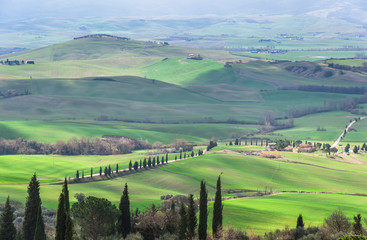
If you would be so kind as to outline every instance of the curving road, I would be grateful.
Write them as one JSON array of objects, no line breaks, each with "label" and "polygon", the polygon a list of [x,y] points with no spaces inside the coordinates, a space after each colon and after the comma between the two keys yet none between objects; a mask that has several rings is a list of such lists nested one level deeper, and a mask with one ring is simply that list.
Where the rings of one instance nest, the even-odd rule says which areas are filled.
[{"label": "curving road", "polygon": [[[345,130],[347,134],[349,130],[356,122],[354,119],[343,131],[337,139],[332,145],[331,148],[332,148],[336,147],[345,135],[344,136],[344,132]],[[365,117],[361,117],[360,120],[367,118]]]}]

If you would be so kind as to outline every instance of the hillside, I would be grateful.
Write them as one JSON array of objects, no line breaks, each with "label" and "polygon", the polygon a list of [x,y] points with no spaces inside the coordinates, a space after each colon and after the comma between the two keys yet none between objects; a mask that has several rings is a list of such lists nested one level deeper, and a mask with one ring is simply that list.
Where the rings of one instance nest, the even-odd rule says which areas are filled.
[{"label": "hillside", "polygon": [[[82,130],[86,136],[102,136],[104,131],[111,132],[111,125],[103,122],[115,120],[114,128],[124,127],[121,121],[144,122],[146,126],[138,125],[127,128],[136,130],[143,135],[122,131],[130,136],[146,139],[151,142],[157,140],[169,142],[162,137],[168,135],[164,132],[155,136],[143,129],[155,128],[154,123],[171,124],[170,129],[178,128],[173,124],[189,124],[183,127],[187,130],[192,123],[243,123],[251,124],[242,127],[239,131],[229,124],[225,127],[229,132],[221,131],[217,135],[214,124],[201,136],[196,133],[195,137],[229,137],[235,132],[252,133],[261,129],[256,125],[262,123],[266,115],[275,118],[290,116],[296,117],[315,112],[343,110],[344,102],[356,99],[361,102],[364,95],[328,91],[304,91],[298,86],[335,86],[347,88],[351,86],[365,87],[367,82],[363,74],[330,68],[325,63],[299,62],[266,62],[232,55],[228,52],[201,50],[111,37],[90,36],[39,49],[2,56],[2,59],[34,60],[36,64],[14,65],[16,66],[0,65],[0,91],[4,94],[0,101],[0,120],[7,121],[43,120],[52,121],[52,127],[66,126],[58,120],[71,121],[71,129],[79,129],[79,124],[84,123],[88,126],[107,124],[102,131],[89,134],[87,130]],[[18,137],[56,141],[56,138],[46,138],[41,135],[30,136],[27,130],[14,130],[12,122],[4,124],[5,137]],[[59,135],[61,139],[68,140],[63,136],[80,138],[81,134],[66,131]],[[199,54],[205,58],[201,61],[186,59],[188,53]],[[190,141],[196,139],[177,131],[184,138]],[[45,125],[41,122],[29,124],[24,122],[24,126]],[[225,61],[232,61],[232,67],[224,68]]]}]

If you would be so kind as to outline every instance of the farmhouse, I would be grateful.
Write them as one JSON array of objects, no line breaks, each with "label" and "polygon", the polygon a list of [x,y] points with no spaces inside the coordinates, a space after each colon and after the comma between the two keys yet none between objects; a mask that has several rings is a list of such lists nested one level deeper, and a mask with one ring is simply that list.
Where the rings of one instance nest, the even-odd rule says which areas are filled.
[{"label": "farmhouse", "polygon": [[188,53],[187,59],[198,60],[202,60],[203,59],[201,55],[200,57],[200,54],[196,55],[197,54],[190,53],[189,55]]}]

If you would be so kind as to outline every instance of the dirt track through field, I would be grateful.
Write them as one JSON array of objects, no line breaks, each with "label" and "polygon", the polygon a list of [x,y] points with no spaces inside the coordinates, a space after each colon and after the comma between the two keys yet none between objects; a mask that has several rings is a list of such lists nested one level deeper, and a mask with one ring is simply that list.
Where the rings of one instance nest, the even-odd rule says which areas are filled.
[{"label": "dirt track through field", "polygon": [[[331,148],[332,148],[336,147],[343,138],[344,136],[345,138],[345,136],[353,125],[358,121],[354,120],[343,130],[343,131],[337,139],[332,145]],[[365,117],[361,117],[359,121],[365,119]]]}]

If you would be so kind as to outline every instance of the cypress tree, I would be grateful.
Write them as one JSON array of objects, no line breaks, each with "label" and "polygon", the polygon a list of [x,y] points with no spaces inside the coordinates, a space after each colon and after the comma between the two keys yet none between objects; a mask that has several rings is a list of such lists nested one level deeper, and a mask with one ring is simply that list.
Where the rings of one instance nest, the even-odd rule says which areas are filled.
[{"label": "cypress tree", "polygon": [[358,216],[354,216],[354,223],[352,225],[352,229],[354,234],[357,235],[363,235],[364,230],[363,229],[361,222],[362,217],[361,214],[356,215]]},{"label": "cypress tree", "polygon": [[146,168],[147,167],[147,163],[145,158],[144,157],[143,164],[143,168]]},{"label": "cypress tree", "polygon": [[102,176],[102,167],[100,167],[100,176]]},{"label": "cypress tree", "polygon": [[184,154],[184,159],[186,159],[186,151]]},{"label": "cypress tree", "polygon": [[297,219],[297,224],[296,228],[300,227],[303,228],[304,226],[304,224],[302,214],[299,214],[298,218]]},{"label": "cypress tree", "polygon": [[122,197],[121,198],[119,206],[120,214],[117,225],[117,229],[119,234],[122,234],[123,238],[127,238],[125,237],[130,233],[131,229],[130,204],[128,194],[128,186],[126,182],[125,185]]},{"label": "cypress tree", "polygon": [[212,228],[213,236],[215,236],[217,237],[219,233],[219,229],[220,231],[222,227],[222,217],[223,219],[222,212],[223,208],[222,204],[221,189],[221,177],[220,174],[217,180],[216,192],[215,199],[213,207],[213,213]]},{"label": "cypress tree", "polygon": [[[46,240],[45,227],[42,215],[41,205],[39,205],[36,217],[36,226],[34,235],[33,240]],[[27,237],[25,233],[23,234],[25,240]]]},{"label": "cypress tree", "polygon": [[69,194],[67,179],[65,178],[62,190],[63,195],[64,193],[65,203],[65,211],[68,212],[69,212],[70,209]]},{"label": "cypress tree", "polygon": [[179,226],[178,238],[181,240],[186,239],[187,231],[187,216],[185,207],[182,201],[181,204],[179,212],[180,217]]},{"label": "cypress tree", "polygon": [[206,189],[206,184],[203,179],[201,182],[200,191],[200,199],[199,206],[200,210],[199,217],[199,226],[198,228],[199,240],[206,240],[207,238],[207,222],[208,212],[207,207],[208,197],[208,193]]},{"label": "cypress tree", "polygon": [[59,197],[59,201],[56,216],[55,237],[55,240],[64,240],[65,238],[66,225],[65,202],[65,197],[63,193],[61,193]]},{"label": "cypress tree", "polygon": [[119,167],[117,163],[116,166],[116,174],[118,174]]},{"label": "cypress tree", "polygon": [[134,164],[134,170],[137,171],[139,166],[138,162],[136,161]]},{"label": "cypress tree", "polygon": [[111,176],[112,172],[111,166],[109,164],[108,171],[108,175]]},{"label": "cypress tree", "polygon": [[191,152],[191,157],[194,157],[194,151]]},{"label": "cypress tree", "polygon": [[182,159],[182,151],[180,151],[180,155],[179,159]]},{"label": "cypress tree", "polygon": [[155,158],[153,156],[153,160],[152,165],[154,168],[156,163],[155,161]]},{"label": "cypress tree", "polygon": [[66,215],[65,230],[65,240],[72,240],[73,238],[73,225],[71,217],[69,212],[66,212],[65,215]]},{"label": "cypress tree", "polygon": [[130,159],[129,166],[129,171],[132,171],[132,163]]},{"label": "cypress tree", "polygon": [[15,239],[16,235],[16,229],[13,223],[14,219],[14,217],[12,209],[10,205],[10,200],[8,195],[3,212],[1,216],[0,227],[0,239],[5,240],[11,240]]},{"label": "cypress tree", "polygon": [[164,165],[164,162],[165,160],[163,155],[161,159],[162,165]]},{"label": "cypress tree", "polygon": [[93,178],[93,169],[92,167],[90,172],[91,172],[90,176],[91,174],[91,178]]},{"label": "cypress tree", "polygon": [[37,216],[39,211],[41,212],[40,208],[41,204],[41,201],[39,193],[39,182],[37,181],[36,172],[31,179],[27,190],[28,194],[26,201],[25,211],[23,225],[23,230],[24,240],[33,240],[35,235],[35,232],[37,224]]},{"label": "cypress tree", "polygon": [[151,158],[149,156],[148,163],[148,167],[150,168],[152,163],[151,162]]},{"label": "cypress tree", "polygon": [[64,195],[65,209],[65,240],[72,240],[73,236],[73,225],[70,214],[70,208],[69,195],[68,184],[66,178],[63,186],[62,193]]},{"label": "cypress tree", "polygon": [[104,174],[107,178],[108,172],[108,170],[106,166],[104,170]]},{"label": "cypress tree", "polygon": [[167,165],[168,162],[168,153],[166,153],[166,158],[165,159]]},{"label": "cypress tree", "polygon": [[142,169],[142,161],[141,159],[139,165],[140,169]]},{"label": "cypress tree", "polygon": [[175,160],[177,160],[177,155],[175,155]]},{"label": "cypress tree", "polygon": [[79,171],[77,169],[76,175],[76,177],[79,181]]},{"label": "cypress tree", "polygon": [[197,225],[196,209],[195,208],[193,196],[191,193],[189,196],[188,214],[187,218],[188,222],[188,232],[187,230],[188,239],[192,239],[195,237],[195,233]]}]

